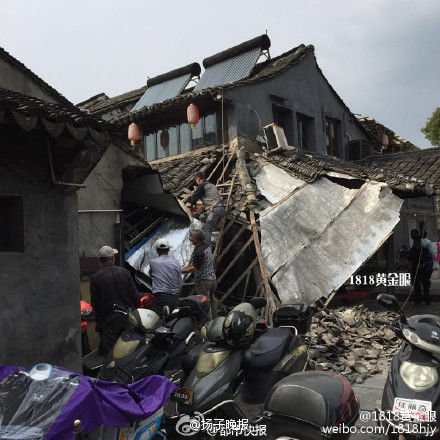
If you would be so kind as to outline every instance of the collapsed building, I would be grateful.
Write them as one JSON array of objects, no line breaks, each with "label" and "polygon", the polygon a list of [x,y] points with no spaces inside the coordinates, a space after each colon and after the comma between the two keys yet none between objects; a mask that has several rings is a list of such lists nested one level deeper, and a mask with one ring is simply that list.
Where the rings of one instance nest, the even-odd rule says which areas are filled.
[{"label": "collapsed building", "polygon": [[[277,302],[312,302],[333,292],[381,246],[387,247],[388,271],[392,271],[394,246],[388,238],[398,222],[403,198],[429,198],[434,192],[433,185],[416,176],[352,162],[381,152],[378,127],[356,118],[325,77],[316,60],[313,46],[302,44],[277,57],[270,57],[270,40],[265,34],[204,59],[204,72],[196,62],[149,79],[146,88],[140,88],[114,98],[99,95],[80,105],[92,114],[106,115],[124,135],[129,124],[134,122],[140,127],[140,139],[133,151],[148,163],[116,168],[122,183],[118,196],[120,213],[121,247],[127,261],[139,274],[145,271],[149,260],[155,256],[154,241],[163,235],[170,239],[174,254],[185,265],[192,254],[187,238],[192,215],[185,207],[184,201],[194,189],[194,174],[203,170],[222,192],[228,209],[227,219],[218,232],[214,250],[216,258],[218,280],[217,295],[222,304],[229,306],[250,295],[260,294],[268,296],[271,311]],[[201,120],[192,129],[186,119],[186,109],[191,104],[197,105]],[[191,279],[185,282],[186,294],[191,290]]]},{"label": "collapsed building", "polygon": [[[185,201],[194,189],[194,174],[202,170],[212,182],[216,182],[225,200],[227,215],[217,234],[214,250],[217,268],[217,297],[221,304],[229,307],[250,296],[261,295],[267,297],[269,304],[265,314],[268,320],[277,304],[297,302],[312,303],[335,292],[389,237],[398,221],[403,198],[432,193],[432,186],[389,172],[382,171],[332,157],[319,155],[292,148],[279,148],[271,151],[256,143],[243,138],[237,138],[226,146],[213,147],[150,162],[152,169],[158,173],[132,180],[126,191],[127,200],[135,201],[138,196],[150,206],[152,218],[151,226],[141,243],[126,252],[126,260],[137,270],[144,273],[150,259],[154,257],[154,241],[165,236],[170,240],[174,256],[183,264],[187,264],[191,254],[188,236],[192,214],[185,209]],[[159,178],[162,186],[153,186],[150,180]]]}]

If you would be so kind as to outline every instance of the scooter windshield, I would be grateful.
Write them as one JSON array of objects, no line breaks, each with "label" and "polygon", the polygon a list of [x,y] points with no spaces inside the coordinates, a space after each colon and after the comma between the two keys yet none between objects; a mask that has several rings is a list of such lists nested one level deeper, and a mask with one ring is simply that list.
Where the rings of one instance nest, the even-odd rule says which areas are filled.
[{"label": "scooter windshield", "polygon": [[53,368],[49,377],[43,380],[35,380],[27,372],[21,371],[8,376],[0,384],[0,438],[11,440],[19,439],[36,440],[43,439],[68,402],[80,381],[80,376],[61,370]]}]

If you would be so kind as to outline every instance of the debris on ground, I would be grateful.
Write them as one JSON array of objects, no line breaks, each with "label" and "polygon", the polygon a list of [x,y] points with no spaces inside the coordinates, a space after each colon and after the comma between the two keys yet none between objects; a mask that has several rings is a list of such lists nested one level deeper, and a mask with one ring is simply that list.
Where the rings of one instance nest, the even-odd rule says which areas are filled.
[{"label": "debris on ground", "polygon": [[388,371],[391,359],[397,352],[401,345],[401,341],[390,328],[375,322],[377,318],[387,321],[392,321],[396,320],[396,315],[386,311],[371,311],[364,306],[360,305],[355,307],[342,307],[337,309],[323,310],[316,314],[313,318],[310,331],[304,336],[309,348],[309,367],[317,370],[332,371],[343,375],[352,383],[361,384],[370,376]]}]

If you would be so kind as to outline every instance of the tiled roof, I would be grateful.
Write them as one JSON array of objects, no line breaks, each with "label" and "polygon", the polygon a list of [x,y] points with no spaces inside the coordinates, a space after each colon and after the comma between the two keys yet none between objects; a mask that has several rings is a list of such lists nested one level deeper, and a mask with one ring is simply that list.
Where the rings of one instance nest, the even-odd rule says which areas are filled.
[{"label": "tiled roof", "polygon": [[213,87],[196,92],[189,92],[183,93],[175,97],[131,113],[122,115],[115,120],[116,124],[126,125],[127,122],[140,120],[151,114],[161,112],[180,104],[190,103],[190,101],[195,101],[199,98],[213,97],[217,95],[219,91],[267,80],[279,74],[285,70],[301,61],[308,53],[313,53],[314,47],[311,45],[305,46],[303,44],[279,56],[258,64],[253,69],[250,75],[245,79],[217,87]]},{"label": "tiled roof", "polygon": [[77,107],[82,109],[83,110],[88,110],[92,107],[96,105],[97,103],[110,99],[105,93],[99,93],[83,101],[76,104]]},{"label": "tiled roof", "polygon": [[386,154],[379,156],[372,156],[367,158],[362,161],[366,165],[385,172],[391,172],[397,175],[401,175],[426,182],[432,184],[437,195],[440,195],[440,148],[431,148],[428,149],[391,154]]},{"label": "tiled roof", "polygon": [[9,64],[13,66],[19,70],[30,79],[34,81],[47,93],[51,96],[58,101],[67,105],[72,105],[72,103],[47,83],[28,68],[21,62],[15,58],[4,49],[0,47],[0,58],[2,58]]},{"label": "tiled roof", "polygon": [[54,103],[50,103],[33,97],[23,95],[19,93],[0,88],[0,111],[9,111],[21,125],[29,125],[30,130],[32,125],[36,126],[41,118],[46,125],[46,129],[50,124],[57,123],[66,123],[73,128],[87,127],[97,131],[110,131],[114,130],[112,125],[100,119],[81,111],[72,104],[63,105]]},{"label": "tiled roof", "polygon": [[[97,114],[103,114],[118,108],[122,106],[128,105],[132,103],[134,105],[142,96],[146,90],[148,86],[143,86],[143,87],[118,95],[114,97],[101,100],[91,105],[87,106],[90,113]],[[82,107],[88,102],[84,100],[84,102],[77,104],[78,107]]]},{"label": "tiled roof", "polygon": [[[246,153],[246,165],[249,175],[259,166],[265,163],[271,163],[285,170],[295,177],[310,183],[330,172],[346,175],[360,180],[373,180],[386,183],[400,195],[408,196],[431,195],[433,188],[430,179],[426,180],[409,174],[379,168],[346,161],[330,156],[324,156],[297,150],[291,151],[286,151],[270,154],[266,157],[258,154]],[[194,190],[194,174],[199,171],[210,173],[223,155],[223,147],[210,147],[177,156],[150,162],[151,167],[159,172],[165,189],[170,191],[178,198],[185,199],[189,191]],[[262,198],[252,178],[246,188],[239,184],[235,185],[232,195],[232,205],[239,211],[244,211],[249,202],[245,195],[253,192],[255,200],[261,200]],[[227,146],[225,152],[229,152],[231,147]]]},{"label": "tiled roof", "polygon": [[393,131],[387,127],[377,121],[373,118],[369,116],[362,116],[357,118],[365,128],[367,130],[371,133],[374,138],[378,141],[381,134],[387,134],[389,140],[389,144],[386,150],[387,153],[392,152],[419,150],[415,145],[403,138],[399,136]]}]

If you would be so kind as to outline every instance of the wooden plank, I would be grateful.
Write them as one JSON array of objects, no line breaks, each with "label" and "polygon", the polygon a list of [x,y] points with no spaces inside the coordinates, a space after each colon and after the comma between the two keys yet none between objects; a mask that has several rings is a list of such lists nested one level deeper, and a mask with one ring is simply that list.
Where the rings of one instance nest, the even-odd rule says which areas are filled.
[{"label": "wooden plank", "polygon": [[207,178],[208,182],[210,180],[221,164],[222,164],[225,154],[222,154],[221,158],[220,158],[215,167],[208,177]]},{"label": "wooden plank", "polygon": [[250,277],[251,271],[249,271],[246,276],[245,285],[243,292],[242,298],[242,302],[244,302],[246,298],[247,294],[247,291]]},{"label": "wooden plank", "polygon": [[238,259],[242,256],[244,252],[249,246],[252,242],[253,241],[253,237],[251,236],[242,248],[237,254],[231,261],[227,267],[220,276],[217,281],[217,284],[221,283],[220,282],[225,276],[233,266]]},{"label": "wooden plank", "polygon": [[246,276],[250,274],[250,272],[254,266],[258,263],[258,257],[256,257],[246,270],[239,276],[233,284],[217,303],[218,306],[221,305],[239,284],[243,279]]},{"label": "wooden plank", "polygon": [[333,292],[328,298],[324,304],[323,308],[326,309],[329,304],[332,300],[336,294],[337,291],[333,291]]},{"label": "wooden plank", "polygon": [[242,227],[234,237],[227,245],[222,251],[216,260],[216,264],[217,264],[221,261],[224,256],[236,242],[246,229],[246,228],[242,226]]},{"label": "wooden plank", "polygon": [[251,225],[253,232],[253,237],[258,260],[261,274],[263,280],[265,295],[267,299],[266,314],[266,319],[270,326],[272,323],[272,314],[276,309],[278,300],[277,300],[270,287],[267,273],[262,256],[260,243],[258,233],[258,229],[256,223],[254,210],[250,210],[250,219]]},{"label": "wooden plank", "polygon": [[232,159],[232,158],[236,155],[231,152],[230,156],[225,166],[222,171],[222,173],[218,179],[217,181],[217,185],[223,179],[226,171],[229,167],[229,165]]},{"label": "wooden plank", "polygon": [[[230,225],[231,223],[225,228],[226,221],[226,217],[225,216],[225,220],[223,223],[222,228],[219,234],[216,242],[213,256],[215,261],[218,252],[220,248],[221,242],[225,231],[229,230]],[[226,212],[226,216],[227,214],[229,205],[230,197],[232,193],[233,187],[235,180],[235,175],[231,181],[231,185],[225,208]]]}]

